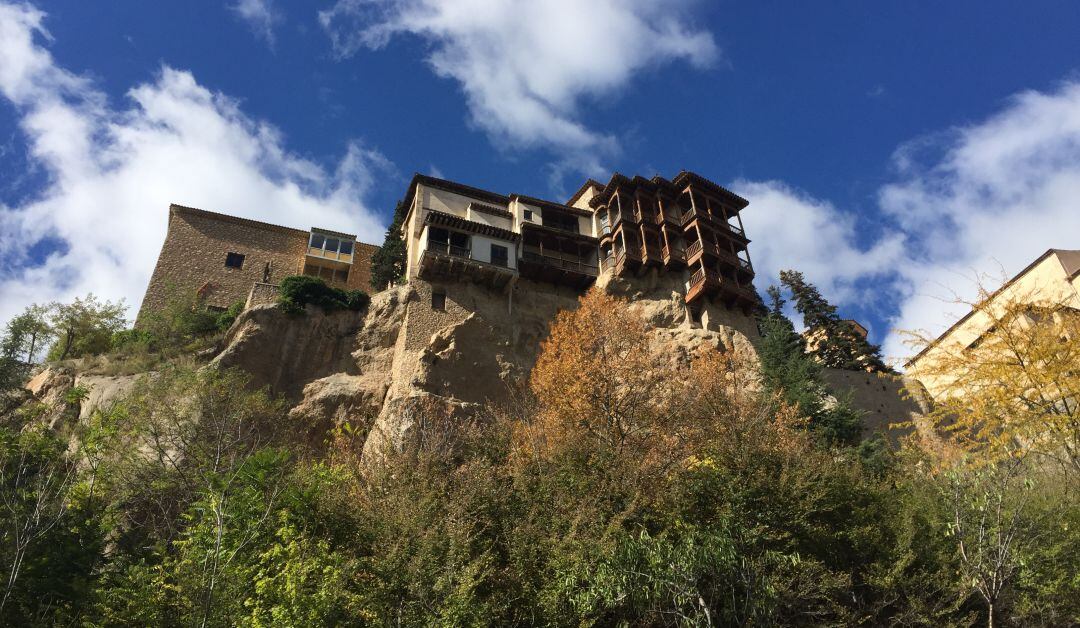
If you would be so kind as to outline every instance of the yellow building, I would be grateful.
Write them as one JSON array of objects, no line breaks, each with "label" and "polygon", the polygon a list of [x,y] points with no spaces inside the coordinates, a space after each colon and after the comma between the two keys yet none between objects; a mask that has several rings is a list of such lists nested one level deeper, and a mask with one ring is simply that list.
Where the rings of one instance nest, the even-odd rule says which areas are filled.
[{"label": "yellow building", "polygon": [[933,398],[940,398],[948,388],[949,382],[944,374],[929,375],[932,365],[939,356],[953,354],[977,346],[993,328],[1006,304],[1031,302],[1031,313],[1022,324],[1049,324],[1039,314],[1041,304],[1049,303],[1080,311],[1080,250],[1050,249],[988,297],[984,307],[976,308],[955,323],[945,332],[906,363],[907,374],[919,381]]}]

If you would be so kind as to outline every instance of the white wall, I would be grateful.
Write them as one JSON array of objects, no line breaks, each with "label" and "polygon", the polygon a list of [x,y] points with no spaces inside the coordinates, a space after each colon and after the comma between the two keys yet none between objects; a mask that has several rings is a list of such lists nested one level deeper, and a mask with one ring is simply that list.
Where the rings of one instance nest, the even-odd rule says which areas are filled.
[{"label": "white wall", "polygon": [[485,204],[502,209],[508,209],[505,205],[490,202],[427,186],[421,186],[423,191],[423,206],[429,209],[467,218],[469,203],[474,202]]},{"label": "white wall", "polygon": [[[542,215],[539,207],[528,205],[517,200],[515,203],[514,215],[518,226],[516,231],[520,232],[520,225],[525,223],[542,225]],[[523,216],[526,209],[532,211],[532,220],[527,222]]]},{"label": "white wall", "polygon": [[469,210],[467,219],[471,221],[507,230],[512,230],[512,219],[504,217],[494,216],[490,214],[479,211],[475,211]]},{"label": "white wall", "polygon": [[512,269],[516,269],[517,252],[515,243],[478,234],[471,234],[471,258],[486,263],[491,263],[491,245],[494,244],[506,247],[508,250],[508,268]]}]

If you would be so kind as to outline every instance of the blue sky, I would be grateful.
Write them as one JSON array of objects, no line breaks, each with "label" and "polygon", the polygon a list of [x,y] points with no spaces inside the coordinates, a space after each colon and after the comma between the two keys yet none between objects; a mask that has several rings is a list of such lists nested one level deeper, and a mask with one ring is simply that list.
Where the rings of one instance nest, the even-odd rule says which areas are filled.
[{"label": "blue sky", "polygon": [[781,267],[803,268],[845,312],[866,322],[891,356],[905,353],[893,328],[938,328],[956,313],[938,299],[951,290],[969,296],[973,273],[1013,273],[1047,248],[1080,248],[1080,22],[1080,3],[1070,2],[760,2],[496,0],[369,0],[92,3],[70,0],[25,5],[0,1],[0,297],[0,320],[32,302],[88,292],[138,303],[163,236],[166,204],[176,202],[288,224],[348,229],[376,243],[412,172],[432,173],[493,190],[563,199],[587,176],[605,178],[612,172],[672,175],[685,167],[728,185],[752,202],[745,216],[761,290]]}]

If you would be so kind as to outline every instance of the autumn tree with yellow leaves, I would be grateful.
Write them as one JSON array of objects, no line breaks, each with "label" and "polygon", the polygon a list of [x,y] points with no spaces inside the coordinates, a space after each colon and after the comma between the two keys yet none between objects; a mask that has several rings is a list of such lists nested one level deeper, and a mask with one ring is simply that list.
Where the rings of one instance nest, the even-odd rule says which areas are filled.
[{"label": "autumn tree with yellow leaves", "polygon": [[970,343],[939,342],[914,333],[914,345],[928,348],[927,359],[921,360],[914,375],[925,382],[934,382],[935,393],[934,407],[929,417],[935,426],[975,460],[993,460],[1031,452],[1057,464],[1069,475],[1080,478],[1080,312],[1061,300],[1033,291],[994,294],[980,284],[979,297],[970,304],[974,316],[985,322],[983,334]]}]

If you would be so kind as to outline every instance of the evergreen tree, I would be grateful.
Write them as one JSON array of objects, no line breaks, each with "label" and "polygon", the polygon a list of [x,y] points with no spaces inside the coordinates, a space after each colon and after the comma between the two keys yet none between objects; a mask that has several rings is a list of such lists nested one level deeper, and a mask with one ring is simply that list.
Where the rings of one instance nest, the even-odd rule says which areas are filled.
[{"label": "evergreen tree", "polygon": [[777,286],[770,286],[767,291],[771,304],[770,311],[758,322],[762,338],[758,350],[764,383],[769,392],[780,392],[788,403],[798,406],[803,414],[810,418],[812,428],[827,442],[854,443],[861,434],[861,417],[845,400],[834,400],[829,394],[821,379],[820,365],[806,352],[804,339],[795,329],[793,324],[783,313],[784,300]]},{"label": "evergreen tree", "polygon": [[389,284],[400,282],[404,277],[406,260],[406,244],[401,234],[401,230],[408,208],[403,202],[399,201],[395,209],[392,221],[386,232],[384,242],[378,251],[372,256],[371,286],[375,292],[385,289]]},{"label": "evergreen tree", "polygon": [[849,324],[841,320],[837,313],[837,308],[829,303],[815,286],[806,281],[802,272],[787,270],[780,273],[780,282],[789,289],[795,300],[795,309],[802,315],[805,328],[818,339],[810,352],[823,366],[851,370],[869,370],[875,372],[891,372],[884,363],[880,353],[880,346],[869,343]]}]

